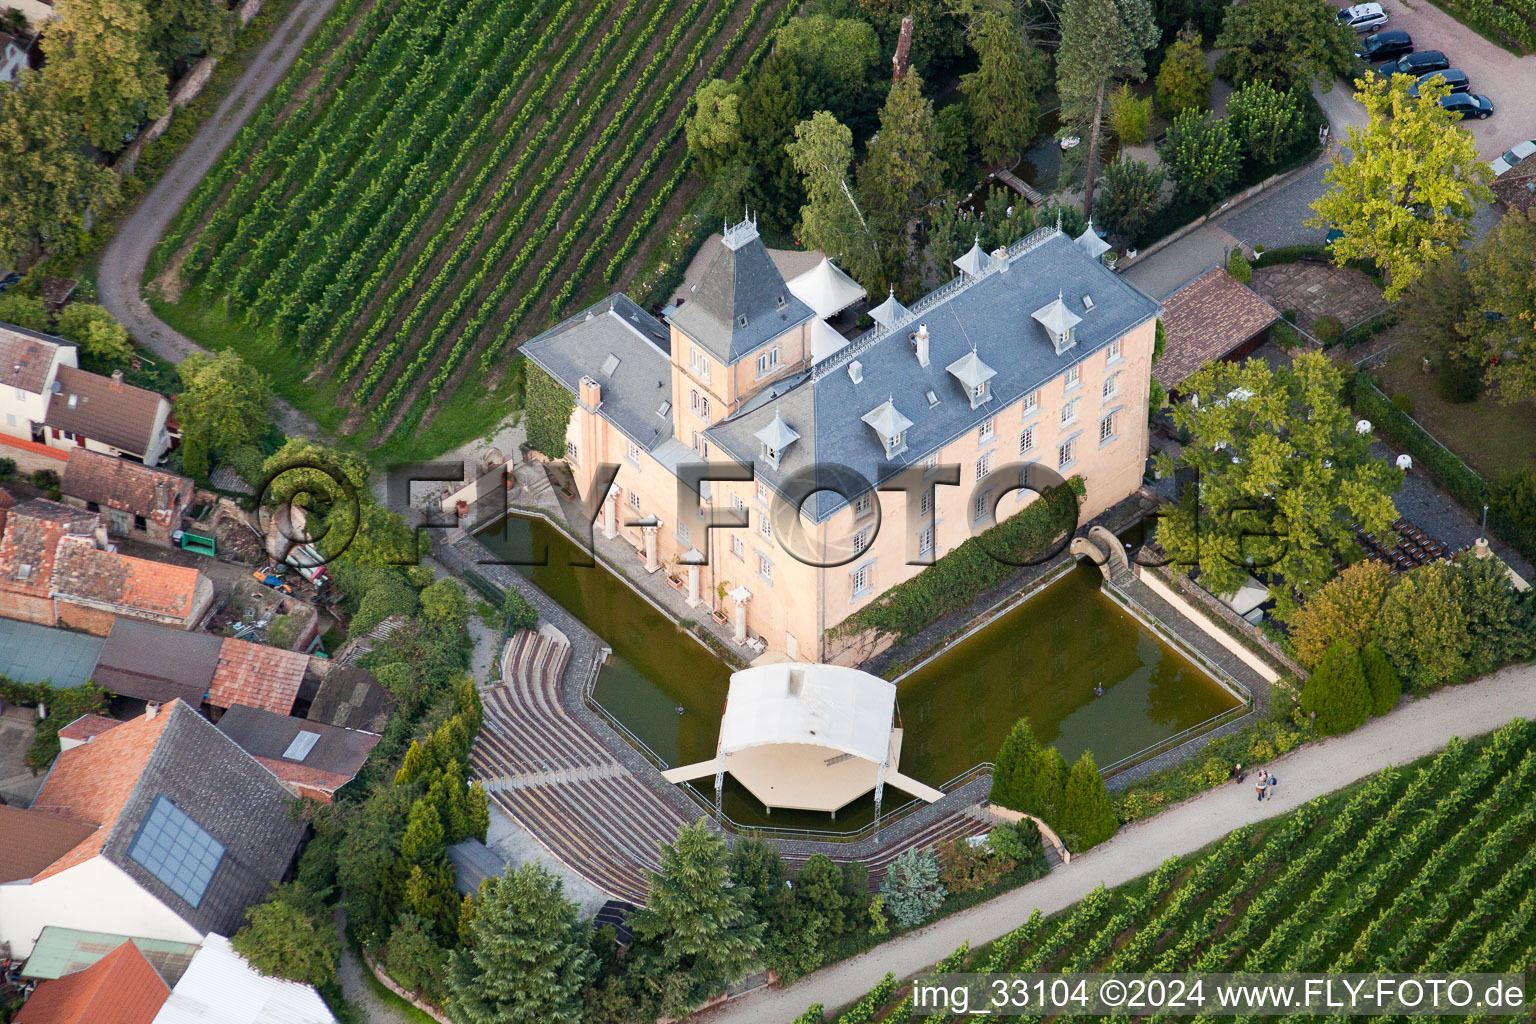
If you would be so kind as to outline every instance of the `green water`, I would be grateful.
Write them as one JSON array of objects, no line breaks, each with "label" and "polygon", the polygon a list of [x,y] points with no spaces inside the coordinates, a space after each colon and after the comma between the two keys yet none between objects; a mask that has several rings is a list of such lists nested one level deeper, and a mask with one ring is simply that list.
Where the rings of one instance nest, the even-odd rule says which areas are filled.
[{"label": "green water", "polygon": [[[1090,749],[1101,766],[1122,759],[1236,705],[1238,700],[1099,592],[1100,572],[1085,563],[979,632],[952,647],[899,683],[898,700],[904,733],[900,770],[919,780],[938,786],[994,755],[1016,718],[1027,715],[1041,741],[1052,743],[1070,760]],[[595,683],[595,697],[659,756],[675,766],[713,757],[730,673],[728,668],[605,568],[571,565],[584,559],[563,535],[542,521],[512,517],[478,535],[500,558],[544,564],[512,566],[598,634],[614,652]],[[728,779],[724,810],[741,823],[826,828],[826,815],[780,811],[768,817],[747,793]],[[841,811],[836,824],[852,830],[873,816],[872,800],[867,798]],[[887,806],[906,801],[898,792],[889,796]]]}]

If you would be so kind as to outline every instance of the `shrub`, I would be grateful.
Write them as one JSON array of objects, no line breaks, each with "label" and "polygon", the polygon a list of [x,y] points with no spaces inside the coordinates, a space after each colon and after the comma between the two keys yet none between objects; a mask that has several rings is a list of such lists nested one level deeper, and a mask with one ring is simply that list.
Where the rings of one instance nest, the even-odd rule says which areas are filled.
[{"label": "shrub", "polygon": [[1169,129],[1160,153],[1171,177],[1188,198],[1207,203],[1223,195],[1237,178],[1241,163],[1240,147],[1225,120],[1212,118],[1197,110],[1187,110],[1175,118]]},{"label": "shrub", "polygon": [[1149,98],[1137,98],[1128,83],[1122,83],[1119,89],[1110,94],[1108,105],[1108,123],[1110,129],[1122,147],[1140,145],[1146,141],[1151,119],[1153,101]]},{"label": "shrub", "polygon": [[1401,680],[1380,648],[1371,642],[1362,649],[1361,658],[1364,672],[1371,699],[1371,715],[1382,716],[1392,710],[1401,695],[1402,687]]},{"label": "shrub", "polygon": [[1028,864],[1044,858],[1042,838],[1038,827],[1032,819],[1024,818],[1016,823],[996,826],[988,835],[988,844],[997,855],[1013,861],[1017,864]]},{"label": "shrub", "polygon": [[33,472],[30,476],[31,483],[40,488],[52,491],[58,489],[61,484],[59,475],[53,470],[44,469]]},{"label": "shrub", "polygon": [[1351,731],[1365,721],[1371,710],[1371,697],[1358,650],[1344,643],[1335,643],[1327,652],[1302,689],[1301,709],[1314,719],[1316,730],[1322,735],[1336,735]]},{"label": "shrub", "polygon": [[16,475],[17,469],[17,465],[14,460],[7,458],[0,458],[0,481],[5,481],[13,479]]},{"label": "shrub", "polygon": [[1323,346],[1331,346],[1339,341],[1343,333],[1342,325],[1336,316],[1324,315],[1318,317],[1314,324],[1313,334]]},{"label": "shrub", "polygon": [[1247,285],[1252,281],[1252,268],[1240,247],[1234,247],[1229,254],[1227,262],[1227,270],[1232,277],[1241,283]]},{"label": "shrub", "polygon": [[1407,415],[1411,415],[1413,410],[1411,398],[1405,394],[1401,393],[1392,395],[1391,404],[1394,409]]},{"label": "shrub", "polygon": [[539,617],[537,609],[517,590],[511,588],[505,597],[503,609],[509,631],[537,628]]},{"label": "shrub", "polygon": [[1447,352],[1438,359],[1436,382],[1437,391],[1442,399],[1451,404],[1465,404],[1476,400],[1481,388],[1482,376],[1480,366],[1472,360]]},{"label": "shrub", "polygon": [[937,858],[941,868],[940,880],[949,892],[957,893],[986,888],[994,884],[1014,867],[1014,860],[998,853],[987,844],[973,845],[966,839],[941,840],[935,847]]},{"label": "shrub", "polygon": [[908,849],[893,861],[881,885],[881,893],[885,898],[885,906],[899,925],[908,928],[917,926],[929,919],[942,903],[947,893],[940,879],[940,869],[934,854],[926,849]]},{"label": "shrub", "polygon": [[469,615],[468,602],[463,589],[451,576],[436,581],[421,591],[420,596],[421,612],[426,618],[436,621],[449,623],[457,628],[462,628]]}]

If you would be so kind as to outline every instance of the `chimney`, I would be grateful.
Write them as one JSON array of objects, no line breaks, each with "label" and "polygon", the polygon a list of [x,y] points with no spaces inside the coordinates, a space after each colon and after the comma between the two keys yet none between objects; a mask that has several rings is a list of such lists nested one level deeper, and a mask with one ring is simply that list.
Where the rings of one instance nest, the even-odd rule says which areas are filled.
[{"label": "chimney", "polygon": [[911,338],[915,347],[917,359],[920,365],[925,368],[929,366],[930,335],[925,323],[920,323],[916,332]]},{"label": "chimney", "polygon": [[847,371],[849,376],[853,383],[857,384],[862,383],[863,378],[861,361],[855,360],[848,364]]},{"label": "chimney", "polygon": [[913,18],[909,15],[902,19],[897,47],[892,59],[893,67],[893,81],[900,81],[905,77],[910,66],[910,54],[913,26]]},{"label": "chimney", "polygon": [[601,405],[601,385],[590,376],[584,376],[579,383],[579,399],[582,405],[590,410],[595,410]]},{"label": "chimney", "polygon": [[115,391],[121,391],[123,386],[123,371],[120,369],[115,369],[111,376],[111,388]]},{"label": "chimney", "polygon": [[1009,254],[1006,245],[1000,245],[991,255],[992,264],[996,266],[999,272],[1007,272],[1009,265]]},{"label": "chimney", "polygon": [[146,705],[144,716],[146,720],[153,719],[160,710],[159,702],[149,701]]},{"label": "chimney", "polygon": [[155,511],[167,508],[168,504],[165,480],[157,478],[155,482]]}]

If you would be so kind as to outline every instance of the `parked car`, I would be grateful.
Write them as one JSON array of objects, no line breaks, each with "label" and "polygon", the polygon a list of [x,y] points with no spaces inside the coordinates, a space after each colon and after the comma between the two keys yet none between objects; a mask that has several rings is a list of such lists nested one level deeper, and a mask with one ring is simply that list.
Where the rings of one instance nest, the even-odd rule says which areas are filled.
[{"label": "parked car", "polygon": [[1485,119],[1494,112],[1494,107],[1490,99],[1482,94],[1460,93],[1444,96],[1439,101],[1441,106],[1457,114],[1463,119],[1470,117]]},{"label": "parked car", "polygon": [[1379,72],[1386,77],[1399,73],[1420,77],[1427,73],[1450,68],[1450,62],[1441,51],[1431,50],[1407,54],[1397,59],[1380,65]]},{"label": "parked car", "polygon": [[1365,38],[1360,46],[1355,52],[1356,56],[1367,61],[1390,60],[1412,52],[1414,48],[1413,41],[1407,32],[1399,29],[1376,33]]},{"label": "parked car", "polygon": [[1465,73],[1461,69],[1451,68],[1432,72],[1423,75],[1409,88],[1409,94],[1414,97],[1418,97],[1420,85],[1434,79],[1442,79],[1450,88],[1450,94],[1465,93],[1470,91],[1470,83]]},{"label": "parked car", "polygon": [[1381,4],[1376,2],[1369,2],[1353,5],[1337,12],[1336,18],[1340,25],[1347,25],[1358,32],[1374,31],[1386,25],[1389,20]]},{"label": "parked car", "polygon": [[1490,169],[1495,176],[1505,173],[1529,157],[1536,153],[1536,140],[1529,140],[1518,143],[1499,157],[1490,162]]}]

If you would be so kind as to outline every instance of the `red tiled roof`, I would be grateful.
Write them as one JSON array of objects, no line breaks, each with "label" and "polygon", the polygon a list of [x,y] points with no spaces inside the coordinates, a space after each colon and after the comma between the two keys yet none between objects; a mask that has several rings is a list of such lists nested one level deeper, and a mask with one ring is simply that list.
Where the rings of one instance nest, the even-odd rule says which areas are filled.
[{"label": "red tiled roof", "polygon": [[1494,180],[1492,187],[1496,197],[1512,210],[1532,211],[1536,206],[1536,155],[1528,156]]},{"label": "red tiled roof", "polygon": [[292,711],[309,659],[305,654],[241,640],[225,639],[220,647],[219,662],[209,689],[208,704],[223,708],[242,705],[286,715]]},{"label": "red tiled roof", "polygon": [[4,805],[0,805],[0,883],[31,879],[98,831],[97,825],[39,811]]},{"label": "red tiled roof", "polygon": [[0,447],[11,447],[35,455],[50,458],[62,462],[66,462],[68,458],[68,453],[47,445],[30,441],[4,434],[0,434]]},{"label": "red tiled roof", "polygon": [[116,819],[121,814],[170,717],[174,703],[116,727],[91,742],[60,753],[35,800],[32,808],[102,827],[34,877],[40,880],[89,860],[100,853]]},{"label": "red tiled roof", "polygon": [[151,445],[162,405],[169,402],[164,396],[111,378],[66,366],[60,366],[56,379],[61,389],[51,396],[44,420],[47,425],[95,440],[141,457],[145,455]]},{"label": "red tiled roof", "polygon": [[54,568],[54,589],[61,597],[92,601],[151,614],[185,618],[193,611],[200,574],[195,568],[170,565],[97,549],[89,540],[66,538],[59,545]]},{"label": "red tiled roof", "polygon": [[170,995],[170,989],[154,968],[131,941],[126,941],[87,969],[41,983],[14,1019],[17,1024],[150,1024]]},{"label": "red tiled roof", "polygon": [[168,525],[176,511],[190,503],[193,492],[193,480],[131,461],[82,448],[72,448],[60,487],[66,496],[143,516]]},{"label": "red tiled roof", "polygon": [[105,716],[94,714],[85,714],[74,720],[60,729],[57,735],[62,739],[87,741],[121,724],[118,720]]},{"label": "red tiled roof", "polygon": [[62,504],[40,499],[33,499],[15,506],[8,511],[0,541],[0,587],[16,592],[47,598],[52,591],[54,567],[60,542],[66,536],[89,537],[98,521],[96,516]]},{"label": "red tiled roof", "polygon": [[60,347],[70,343],[10,324],[0,324],[0,386],[16,387],[34,394],[42,394],[46,385],[48,372]]},{"label": "red tiled roof", "polygon": [[1166,340],[1164,354],[1152,368],[1152,376],[1166,388],[1174,388],[1207,362],[1219,359],[1262,331],[1277,319],[1274,309],[1258,294],[1232,277],[1224,268],[1216,267],[1195,279],[1164,300],[1163,322]]}]

